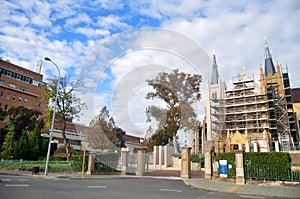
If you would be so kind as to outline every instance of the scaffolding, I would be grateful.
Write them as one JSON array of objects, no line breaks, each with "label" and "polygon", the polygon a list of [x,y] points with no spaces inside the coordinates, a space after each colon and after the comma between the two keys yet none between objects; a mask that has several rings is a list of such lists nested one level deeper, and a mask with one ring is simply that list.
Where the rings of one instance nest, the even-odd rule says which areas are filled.
[{"label": "scaffolding", "polygon": [[296,147],[293,140],[298,140],[295,119],[295,114],[293,108],[291,97],[291,91],[289,77],[288,73],[287,68],[282,69],[282,79],[283,93],[281,93],[279,87],[281,84],[267,77],[267,96],[268,104],[269,124],[269,128],[273,141],[279,141],[282,151],[294,150]]},{"label": "scaffolding", "polygon": [[225,105],[226,115],[225,120],[226,127],[225,131],[234,131],[238,130],[240,133],[244,133],[247,130],[248,133],[262,133],[264,129],[268,127],[268,121],[266,104],[267,105],[266,95],[259,92],[259,89],[254,80],[254,77],[250,77],[245,74],[233,78],[233,89],[226,91]]}]

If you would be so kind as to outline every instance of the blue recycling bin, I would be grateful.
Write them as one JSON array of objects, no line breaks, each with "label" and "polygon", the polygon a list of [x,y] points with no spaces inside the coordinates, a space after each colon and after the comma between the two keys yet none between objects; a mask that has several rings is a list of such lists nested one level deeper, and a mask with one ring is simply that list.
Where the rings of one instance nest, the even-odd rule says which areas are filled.
[{"label": "blue recycling bin", "polygon": [[227,178],[228,176],[228,164],[227,160],[219,160],[219,175],[220,177],[224,177]]}]

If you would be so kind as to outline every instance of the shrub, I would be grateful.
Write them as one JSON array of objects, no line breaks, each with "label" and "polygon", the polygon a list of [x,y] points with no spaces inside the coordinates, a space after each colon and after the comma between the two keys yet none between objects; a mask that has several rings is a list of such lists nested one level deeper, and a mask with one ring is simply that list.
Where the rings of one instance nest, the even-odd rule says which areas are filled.
[{"label": "shrub", "polygon": [[[73,155],[71,159],[71,167],[73,171],[81,171],[82,169],[83,155]],[[88,155],[86,155],[85,158],[85,162],[84,166],[85,165],[84,169],[86,172],[88,165]]]},{"label": "shrub", "polygon": [[190,157],[191,162],[196,163],[200,163],[200,156],[195,154],[191,154]]}]

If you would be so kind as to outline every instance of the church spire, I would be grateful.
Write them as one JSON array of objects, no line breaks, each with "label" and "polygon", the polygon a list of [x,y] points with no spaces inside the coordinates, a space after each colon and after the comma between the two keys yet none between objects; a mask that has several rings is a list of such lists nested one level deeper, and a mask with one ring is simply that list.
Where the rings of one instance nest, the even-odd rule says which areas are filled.
[{"label": "church spire", "polygon": [[213,53],[213,58],[212,73],[211,80],[211,84],[218,84],[219,78],[218,65],[217,65],[215,53]]},{"label": "church spire", "polygon": [[268,47],[266,37],[265,40],[265,75],[272,74],[276,73],[276,72],[272,59],[270,52]]}]

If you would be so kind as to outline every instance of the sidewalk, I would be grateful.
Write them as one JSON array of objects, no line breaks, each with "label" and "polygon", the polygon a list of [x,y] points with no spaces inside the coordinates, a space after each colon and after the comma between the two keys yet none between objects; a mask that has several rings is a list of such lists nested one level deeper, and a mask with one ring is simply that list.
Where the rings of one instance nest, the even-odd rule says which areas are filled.
[{"label": "sidewalk", "polygon": [[300,186],[295,186],[273,185],[262,185],[256,184],[258,185],[250,184],[242,185],[238,185],[232,182],[226,182],[215,180],[209,180],[201,178],[194,178],[190,179],[184,179],[185,184],[201,189],[217,192],[234,193],[240,195],[256,196],[269,197],[293,198],[295,198],[300,199]]},{"label": "sidewalk", "polygon": [[[187,186],[188,185],[197,188],[210,191],[219,192],[232,193],[240,195],[249,196],[275,197],[286,198],[295,198],[300,199],[300,185],[295,186],[273,185],[264,185],[254,184],[238,185],[232,182],[227,182],[216,180],[209,180],[201,178],[192,178],[190,179],[182,179]],[[6,170],[0,170],[0,175],[5,175],[28,176],[44,178],[120,178],[125,177],[118,175],[114,176],[108,175],[105,176],[101,175],[96,175],[82,176],[81,173],[76,174],[60,173],[55,173],[49,172],[47,176],[44,175],[44,173],[40,173],[40,175],[32,175],[31,171]],[[160,178],[177,179],[181,179],[177,177],[162,177]],[[143,176],[146,177],[154,177],[154,178],[159,176]],[[124,176],[127,177],[137,177],[135,176]]]}]

